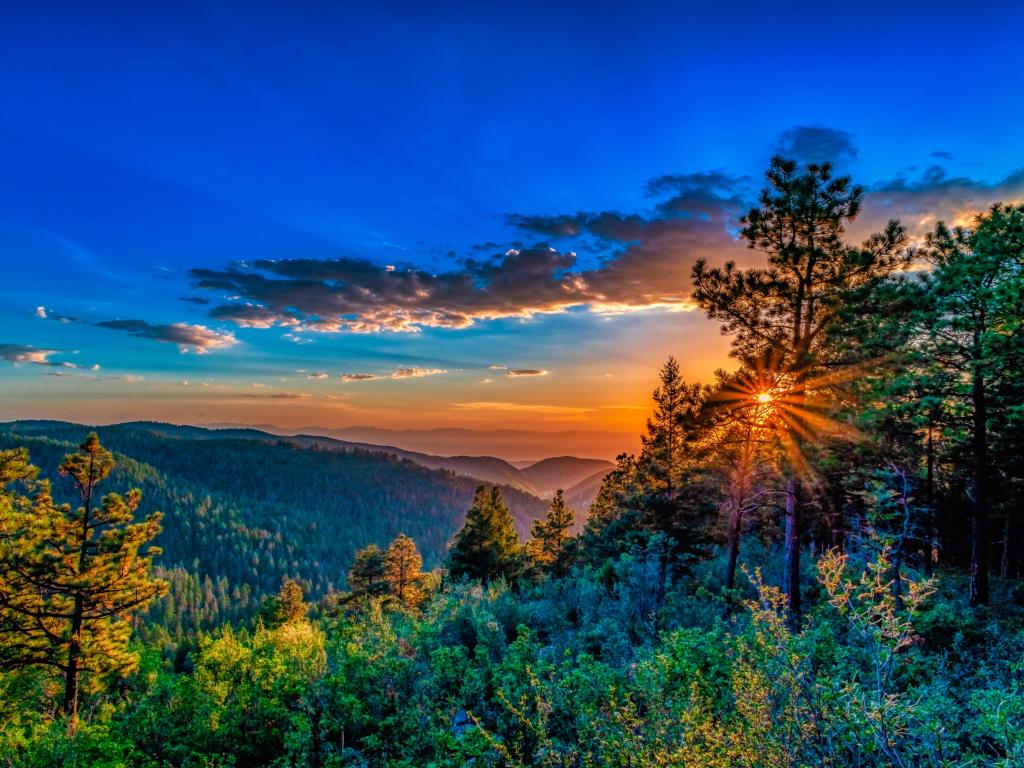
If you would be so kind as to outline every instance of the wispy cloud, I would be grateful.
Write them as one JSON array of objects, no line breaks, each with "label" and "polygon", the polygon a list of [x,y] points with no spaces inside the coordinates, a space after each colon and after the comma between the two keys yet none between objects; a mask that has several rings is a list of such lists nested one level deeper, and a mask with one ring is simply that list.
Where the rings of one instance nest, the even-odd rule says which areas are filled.
[{"label": "wispy cloud", "polygon": [[68,354],[67,350],[48,349],[36,347],[31,345],[15,344],[6,344],[0,344],[0,359],[13,364],[28,364],[52,367],[75,369],[97,370],[101,367],[97,364],[91,365],[81,365],[67,361],[57,361],[49,359],[56,355]]},{"label": "wispy cloud", "polygon": [[443,369],[411,367],[406,367],[395,370],[389,377],[394,379],[419,378],[448,373]]},{"label": "wispy cloud", "polygon": [[411,367],[401,367],[389,373],[376,374],[372,373],[343,373],[338,377],[344,382],[357,382],[387,379],[400,379],[421,378],[429,376],[444,374],[448,372],[446,369]]},{"label": "wispy cloud", "polygon": [[312,395],[308,393],[284,392],[269,392],[267,393],[244,393],[240,396],[247,398],[256,399],[285,400],[297,400],[310,398]]},{"label": "wispy cloud", "polygon": [[36,317],[43,319],[50,319],[58,322],[65,323],[81,322],[80,318],[60,314],[52,311],[43,306],[37,306],[34,313]]},{"label": "wispy cloud", "polygon": [[123,331],[133,336],[176,344],[181,352],[193,351],[198,354],[205,354],[211,350],[232,346],[238,342],[232,333],[215,330],[203,325],[192,325],[184,323],[156,324],[138,319],[100,321],[94,325],[110,329]]},{"label": "wispy cloud", "polygon": [[526,377],[547,376],[550,371],[538,369],[519,369],[515,370],[507,370],[505,374],[506,376],[515,378],[522,377]]},{"label": "wispy cloud", "polygon": [[518,403],[503,401],[477,401],[473,402],[452,403],[450,407],[462,411],[488,411],[534,413],[552,415],[580,416],[593,412],[591,408],[537,404]]}]

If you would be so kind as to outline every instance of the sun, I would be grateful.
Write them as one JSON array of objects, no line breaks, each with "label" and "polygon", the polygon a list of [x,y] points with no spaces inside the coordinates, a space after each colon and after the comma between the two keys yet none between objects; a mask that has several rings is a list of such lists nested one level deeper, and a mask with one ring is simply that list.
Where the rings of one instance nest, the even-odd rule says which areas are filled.
[{"label": "sun", "polygon": [[756,399],[758,403],[763,404],[767,404],[773,401],[774,397],[771,393],[767,392],[760,392],[756,394]]}]

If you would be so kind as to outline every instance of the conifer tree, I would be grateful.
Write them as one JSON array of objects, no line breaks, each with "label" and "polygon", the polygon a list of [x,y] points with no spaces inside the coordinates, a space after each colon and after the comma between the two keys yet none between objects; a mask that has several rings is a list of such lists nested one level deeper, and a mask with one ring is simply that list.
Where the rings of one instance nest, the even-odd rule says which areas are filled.
[{"label": "conifer tree", "polygon": [[422,589],[423,576],[422,569],[422,558],[417,550],[413,539],[403,533],[390,543],[384,555],[384,577],[387,581],[389,593],[405,608],[417,608],[425,596]]},{"label": "conifer tree", "polygon": [[659,386],[653,393],[655,408],[647,424],[647,433],[642,437],[643,447],[637,462],[641,485],[641,496],[638,501],[644,513],[643,525],[648,530],[673,539],[676,554],[701,555],[707,542],[699,505],[695,505],[697,485],[689,483],[697,466],[694,446],[703,408],[708,396],[708,388],[698,384],[688,384],[682,380],[677,361],[671,356],[661,369]]},{"label": "conifer tree", "polygon": [[482,485],[477,490],[463,526],[456,535],[448,557],[448,571],[455,577],[465,576],[487,582],[503,577],[511,581],[519,576],[522,565],[522,551],[512,518],[498,487],[488,488]]},{"label": "conifer tree", "polygon": [[[114,492],[97,499],[96,487],[108,477],[115,464],[113,456],[92,432],[76,452],[68,454],[60,468],[61,475],[69,478],[81,501],[81,507],[54,504],[47,482],[35,484],[33,500],[5,493],[0,513],[0,630],[4,635],[2,663],[6,668],[41,665],[59,670],[65,680],[61,711],[68,717],[71,730],[76,730],[81,673],[99,674],[129,671],[138,660],[127,648],[131,627],[127,616],[166,592],[166,584],[150,576],[152,557],[160,553],[156,546],[140,551],[160,531],[160,513],[151,514],[138,523],[133,522],[142,495],[135,489],[122,496]],[[4,478],[28,480],[34,475],[19,454],[6,458]]]},{"label": "conifer tree", "polygon": [[282,586],[277,597],[280,608],[280,614],[285,623],[303,620],[307,617],[309,609],[303,598],[303,592],[301,587],[295,580],[287,579]]},{"label": "conifer tree", "polygon": [[380,595],[387,591],[388,586],[385,576],[385,562],[384,553],[375,543],[356,551],[354,562],[348,573],[348,586],[353,595],[363,597],[370,597]]},{"label": "conifer tree", "polygon": [[558,576],[564,576],[568,571],[572,562],[571,539],[571,531],[574,520],[574,512],[566,505],[563,490],[559,489],[551,502],[546,518],[534,520],[531,530],[531,538],[527,543],[527,552],[540,567]]},{"label": "conifer tree", "polygon": [[799,581],[801,536],[806,495],[806,467],[801,457],[807,435],[815,429],[800,421],[809,385],[829,360],[829,337],[845,307],[869,294],[873,287],[909,262],[909,255],[901,250],[907,235],[894,219],[882,233],[871,236],[860,248],[848,245],[843,238],[847,224],[859,216],[864,190],[851,184],[849,177],[833,177],[829,163],[808,165],[801,174],[795,161],[775,156],[766,175],[768,186],[761,193],[759,204],[743,218],[741,234],[751,248],[767,255],[768,267],[738,270],[732,261],[721,268],[709,268],[702,258],[693,269],[694,298],[711,318],[723,321],[722,331],[733,336],[733,354],[743,360],[771,359],[789,380],[785,397],[795,425],[789,440],[785,520],[785,563],[783,584],[793,625],[799,624],[801,612]]},{"label": "conifer tree", "polygon": [[641,512],[637,501],[640,495],[640,476],[635,455],[623,453],[617,457],[615,468],[606,475],[590,508],[582,536],[583,555],[589,564],[599,566],[615,558],[641,542],[643,535]]},{"label": "conifer tree", "polygon": [[[1024,313],[1024,206],[996,205],[976,220],[975,228],[949,228],[941,222],[928,237],[926,255],[934,267],[925,280],[924,299],[916,318],[926,331],[919,350],[930,364],[932,382],[944,381],[948,399],[969,416],[962,440],[969,456],[970,560],[970,604],[985,605],[989,599],[990,527],[995,495],[993,447],[1004,447],[1004,461],[1019,449],[1018,430],[1013,421],[1020,418],[1022,393],[1019,383],[1024,350],[1021,339]],[[1008,507],[1015,506],[1013,498],[1005,499]]]}]

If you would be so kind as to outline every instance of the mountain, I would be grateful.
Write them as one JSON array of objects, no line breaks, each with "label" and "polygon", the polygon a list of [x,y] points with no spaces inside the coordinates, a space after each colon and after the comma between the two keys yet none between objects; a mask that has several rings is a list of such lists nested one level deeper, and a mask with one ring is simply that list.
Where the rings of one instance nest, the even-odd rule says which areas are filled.
[{"label": "mountain", "polygon": [[162,434],[199,439],[221,439],[236,438],[258,440],[265,442],[285,441],[304,447],[316,447],[329,450],[350,451],[354,450],[393,455],[431,469],[447,470],[455,474],[492,484],[505,485],[535,496],[544,495],[516,467],[501,459],[490,456],[439,456],[404,450],[394,446],[355,442],[314,434],[281,434],[271,433],[252,427],[241,427],[209,428],[151,422],[131,422],[119,426],[143,429]]},{"label": "mountain", "polygon": [[584,522],[586,518],[586,513],[597,496],[604,479],[610,469],[602,469],[592,475],[582,480],[575,485],[565,490],[566,505],[577,512],[577,522]]},{"label": "mountain", "polygon": [[[118,465],[103,490],[120,491],[139,486],[143,494],[142,512],[163,511],[163,530],[155,543],[164,549],[158,565],[182,594],[172,595],[171,606],[222,604],[224,611],[250,611],[263,595],[277,592],[285,576],[298,579],[312,598],[342,587],[356,550],[373,542],[383,547],[402,531],[413,537],[429,569],[443,561],[449,540],[460,527],[479,481],[434,469],[385,453],[349,447],[329,449],[316,437],[286,439],[251,429],[221,430],[143,422],[95,427],[103,443],[117,454]],[[0,424],[0,448],[25,446],[44,477],[52,478],[57,501],[74,502],[68,482],[55,474],[64,454],[79,444],[92,427],[64,422],[24,421]],[[526,536],[533,519],[546,513],[546,502],[506,484],[502,489],[521,536]]]},{"label": "mountain", "polygon": [[612,462],[598,459],[583,459],[571,456],[561,456],[545,459],[520,469],[521,474],[527,478],[533,487],[537,489],[542,496],[551,496],[559,489],[567,490],[598,473],[605,474],[615,466]]},{"label": "mountain", "polygon": [[[271,425],[256,425],[257,429],[276,434],[293,434],[298,433],[331,437],[346,441],[391,446],[403,450],[442,456],[465,455],[480,455],[497,456],[516,465],[534,463],[552,455],[564,454],[611,460],[624,451],[634,451],[639,448],[637,435],[631,433],[596,430],[563,430],[550,432],[512,429],[480,430],[461,428],[415,429],[388,429],[364,426],[357,426],[334,429],[316,426],[306,426],[299,428],[283,428]],[[233,423],[214,423],[205,425],[214,428],[245,426]]]}]

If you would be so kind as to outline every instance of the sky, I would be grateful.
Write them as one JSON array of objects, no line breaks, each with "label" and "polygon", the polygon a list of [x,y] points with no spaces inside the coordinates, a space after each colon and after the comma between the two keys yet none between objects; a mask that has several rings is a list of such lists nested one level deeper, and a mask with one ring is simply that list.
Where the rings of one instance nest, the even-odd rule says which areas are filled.
[{"label": "sky", "polygon": [[737,220],[754,201],[770,157],[778,151],[804,162],[830,161],[867,189],[865,207],[850,236],[863,237],[896,215],[918,236],[937,220],[964,221],[993,202],[1024,199],[1023,5],[1019,3],[548,3],[35,3],[4,8],[0,36],[0,419],[59,418],[94,424],[130,420],[341,427],[591,430],[635,436],[642,427],[661,363],[675,354],[688,380],[709,381],[715,368],[730,366],[728,340],[687,301],[693,261],[759,263],[737,238]]}]

